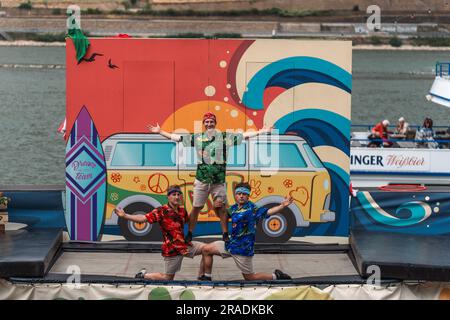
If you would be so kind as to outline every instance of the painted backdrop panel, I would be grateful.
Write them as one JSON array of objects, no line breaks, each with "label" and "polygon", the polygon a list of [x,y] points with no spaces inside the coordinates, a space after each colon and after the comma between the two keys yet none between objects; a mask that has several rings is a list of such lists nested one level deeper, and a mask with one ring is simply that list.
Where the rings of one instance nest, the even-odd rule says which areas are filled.
[{"label": "painted backdrop panel", "polygon": [[[270,168],[277,167],[276,172],[268,177],[262,173],[258,160],[264,150],[259,142],[247,142],[230,150],[227,171],[228,200],[234,204],[232,185],[247,180],[252,186],[251,200],[261,206],[271,206],[288,194],[296,199],[287,211],[261,224],[258,230],[258,241],[283,242],[294,236],[314,235],[347,236],[349,221],[348,208],[352,63],[351,42],[341,41],[256,40],[128,39],[90,39],[91,43],[87,56],[99,53],[92,62],[84,61],[77,66],[73,44],[67,41],[67,118],[69,131],[82,107],[86,106],[96,126],[104,150],[107,167],[107,184],[104,232],[125,236],[128,240],[149,240],[159,238],[158,227],[120,222],[112,213],[114,206],[119,205],[133,212],[144,212],[166,202],[165,193],[169,184],[176,183],[184,187],[187,210],[192,209],[192,188],[195,172],[195,164],[192,151],[156,135],[148,133],[147,125],[159,123],[163,129],[172,132],[194,132],[202,129],[201,119],[206,110],[216,113],[219,130],[256,130],[271,124],[275,129],[270,138],[270,145],[275,147]],[[195,231],[197,235],[220,233],[220,228],[209,201],[203,210]]]}]

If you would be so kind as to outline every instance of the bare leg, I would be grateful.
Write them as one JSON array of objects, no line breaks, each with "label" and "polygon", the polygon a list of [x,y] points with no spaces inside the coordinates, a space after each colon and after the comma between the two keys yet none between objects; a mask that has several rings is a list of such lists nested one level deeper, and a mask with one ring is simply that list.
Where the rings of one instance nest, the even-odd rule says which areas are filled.
[{"label": "bare leg", "polygon": [[213,256],[216,255],[220,255],[220,253],[217,249],[215,245],[211,243],[212,244],[207,244],[203,249],[203,257],[204,269],[204,273],[208,274],[212,274],[213,260]]},{"label": "bare leg", "polygon": [[202,256],[202,257],[199,268],[198,277],[200,277],[205,274],[205,261],[204,263],[205,259],[203,255]]},{"label": "bare leg", "polygon": [[213,260],[213,255],[207,254],[203,256],[204,266],[204,274],[212,274]]},{"label": "bare leg", "polygon": [[243,276],[246,281],[259,280],[273,280],[273,276],[272,274],[264,273],[254,273],[252,274],[243,274]]},{"label": "bare leg", "polygon": [[214,209],[216,216],[220,218],[220,222],[222,231],[223,233],[227,233],[228,231],[228,216],[224,207],[225,206],[221,206],[221,207],[214,208]]},{"label": "bare leg", "polygon": [[173,280],[175,275],[174,274],[156,273],[146,273],[144,277],[145,279],[152,280]]},{"label": "bare leg", "polygon": [[192,232],[194,229],[196,225],[198,218],[198,216],[203,207],[193,207],[193,208],[189,215],[189,232]]}]

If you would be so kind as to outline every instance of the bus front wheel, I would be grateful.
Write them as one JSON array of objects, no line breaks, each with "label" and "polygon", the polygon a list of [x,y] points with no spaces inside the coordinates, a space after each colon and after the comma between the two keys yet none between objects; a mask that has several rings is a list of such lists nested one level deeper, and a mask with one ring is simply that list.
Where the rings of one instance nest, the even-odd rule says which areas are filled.
[{"label": "bus front wheel", "polygon": [[[162,235],[159,226],[156,224],[150,224],[147,222],[142,223],[138,223],[119,218],[118,224],[119,224],[121,232],[125,239],[129,241],[162,241]],[[124,210],[128,215],[146,214],[154,209],[154,207],[146,203],[140,202],[135,202],[137,203],[132,203],[125,207]]]},{"label": "bus front wheel", "polygon": [[[270,216],[270,217],[259,222],[256,235],[256,242],[269,243],[283,243],[289,240],[292,236],[295,230],[296,226],[296,221],[294,215],[290,209],[285,208],[280,212]],[[264,206],[269,209],[273,207],[280,205],[278,204],[268,204]]]}]

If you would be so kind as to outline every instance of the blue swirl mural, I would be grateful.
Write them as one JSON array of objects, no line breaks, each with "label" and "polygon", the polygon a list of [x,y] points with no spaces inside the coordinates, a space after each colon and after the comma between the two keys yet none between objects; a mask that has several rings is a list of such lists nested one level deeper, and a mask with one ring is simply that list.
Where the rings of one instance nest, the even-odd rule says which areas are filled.
[{"label": "blue swirl mural", "polygon": [[450,199],[448,193],[429,192],[410,193],[371,191],[358,192],[357,198],[352,198],[351,207],[352,220],[351,227],[354,230],[362,230],[384,232],[392,232],[405,234],[426,235],[435,235],[450,234]]},{"label": "blue swirl mural", "polygon": [[342,116],[330,111],[319,109],[305,109],[301,110],[298,110],[284,116],[275,123],[275,128],[281,132],[279,133],[293,132],[305,139],[312,147],[321,146],[325,145],[334,147],[349,155],[350,153],[350,142],[349,138],[351,123],[351,121]]},{"label": "blue swirl mural", "polygon": [[[266,66],[254,75],[247,85],[248,89],[244,94],[242,101],[247,108],[259,110],[264,109],[263,97],[266,89],[272,87],[280,87],[287,89],[307,83],[315,83],[324,84],[338,88],[348,93],[352,91],[352,75],[340,67],[328,61],[313,57],[297,56],[299,57],[291,57],[274,62]],[[305,139],[311,147],[326,146],[334,147],[349,156],[350,152],[350,120],[336,113],[326,110],[328,106],[321,108],[301,108],[304,106],[294,106],[294,108],[300,109],[288,114],[277,120],[274,126],[282,134],[286,133],[295,134]],[[330,209],[336,213],[336,221],[329,223],[311,223],[309,227],[297,229],[295,236],[311,235],[323,236],[321,235],[347,236],[349,224],[349,173],[331,162],[323,161],[331,177],[331,202]]]},{"label": "blue swirl mural", "polygon": [[287,89],[307,83],[321,83],[326,84],[340,88],[345,91],[351,93],[352,78],[351,74],[338,66],[328,61],[314,57],[300,56],[296,56],[283,59],[273,62],[263,68],[254,75],[247,85],[248,90],[244,93],[242,101],[247,108],[258,110],[264,109],[263,98],[265,89],[275,86]]},{"label": "blue swirl mural", "polygon": [[[275,123],[275,128],[279,129],[282,134],[287,132],[294,133],[303,138],[313,147],[325,145],[334,147],[349,155],[350,151],[349,140],[343,132],[350,132],[350,121],[341,116],[328,111],[307,109],[294,112],[294,119],[300,119],[287,126],[285,125],[289,118],[289,114]],[[336,219],[335,223],[317,224],[312,223],[310,227],[300,229],[298,235],[301,236],[309,234],[318,236],[323,235],[347,236],[349,223],[348,212],[349,183],[350,177],[348,173],[341,168],[329,162],[324,162],[332,180],[331,202],[330,209],[336,213]],[[293,115],[290,115],[291,120]]]}]

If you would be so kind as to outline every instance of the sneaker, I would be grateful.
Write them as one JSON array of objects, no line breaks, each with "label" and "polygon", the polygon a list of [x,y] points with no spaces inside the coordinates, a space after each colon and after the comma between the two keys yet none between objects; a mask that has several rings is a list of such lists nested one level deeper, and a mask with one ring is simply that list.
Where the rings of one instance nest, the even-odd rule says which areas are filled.
[{"label": "sneaker", "polygon": [[135,276],[136,279],[143,279],[145,278],[146,270],[145,268],[142,268]]},{"label": "sneaker", "polygon": [[229,240],[229,236],[228,232],[224,232],[222,235],[223,239],[224,242],[228,242],[230,239]]},{"label": "sneaker", "polygon": [[212,281],[212,277],[207,276],[205,275],[201,275],[203,276],[199,276],[197,279],[201,281]]},{"label": "sneaker", "polygon": [[185,237],[185,241],[186,243],[190,243],[192,240],[192,232],[188,231],[187,235]]},{"label": "sneaker", "polygon": [[293,279],[289,275],[285,273],[280,270],[276,269],[274,272],[277,280],[286,280]]}]

